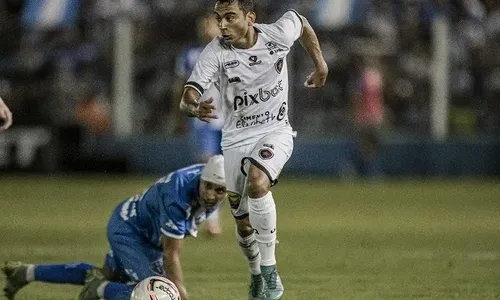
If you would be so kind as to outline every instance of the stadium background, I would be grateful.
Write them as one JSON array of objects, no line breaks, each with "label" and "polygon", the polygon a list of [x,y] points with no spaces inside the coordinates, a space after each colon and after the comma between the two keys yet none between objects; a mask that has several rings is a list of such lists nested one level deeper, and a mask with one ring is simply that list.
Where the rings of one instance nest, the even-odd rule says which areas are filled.
[{"label": "stadium background", "polygon": [[[428,1],[422,0],[256,0],[259,22],[273,21],[287,8],[294,8],[309,19],[319,36],[330,71],[325,89],[310,91],[301,86],[312,65],[298,44],[290,55],[290,113],[292,126],[299,132],[294,153],[274,191],[278,204],[279,239],[278,252],[282,275],[287,288],[287,299],[498,299],[500,295],[500,217],[500,186],[497,178],[500,173],[500,6],[497,1],[457,0]],[[14,126],[0,135],[0,260],[15,259],[39,263],[86,261],[99,265],[107,248],[104,228],[110,211],[119,200],[141,191],[159,175],[191,162],[186,129],[174,125],[172,110],[179,100],[172,97],[175,57],[184,46],[195,44],[195,17],[213,5],[213,1],[135,0],[4,0],[0,4],[0,94],[14,113]],[[187,242],[183,255],[186,280],[193,299],[245,299],[247,277],[244,262],[234,242],[231,217],[227,210],[223,212],[223,234],[215,240],[205,236]],[[383,81],[382,96],[384,110],[380,148],[373,164],[378,172],[367,174],[360,171],[354,99],[357,95],[359,62],[375,60]],[[20,292],[18,299],[74,299],[80,289],[36,284]]]}]

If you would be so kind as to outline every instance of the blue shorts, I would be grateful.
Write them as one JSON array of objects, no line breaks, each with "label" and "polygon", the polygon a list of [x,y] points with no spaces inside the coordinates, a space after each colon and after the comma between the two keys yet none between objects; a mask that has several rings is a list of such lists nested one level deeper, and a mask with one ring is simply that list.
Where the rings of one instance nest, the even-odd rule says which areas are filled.
[{"label": "blue shorts", "polygon": [[110,246],[110,250],[106,256],[104,266],[108,268],[115,274],[123,278],[127,278],[130,282],[137,282],[150,276],[165,276],[163,265],[163,252],[161,248],[153,245],[147,240],[134,228],[120,217],[121,203],[113,212],[107,227],[107,235]]}]

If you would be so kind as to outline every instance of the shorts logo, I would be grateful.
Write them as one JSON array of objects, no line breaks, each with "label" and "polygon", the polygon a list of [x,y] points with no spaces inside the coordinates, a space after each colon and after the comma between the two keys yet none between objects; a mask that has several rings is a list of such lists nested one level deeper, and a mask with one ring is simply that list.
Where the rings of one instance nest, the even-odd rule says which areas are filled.
[{"label": "shorts logo", "polygon": [[281,72],[283,68],[284,61],[283,58],[280,58],[275,64],[275,69],[279,75],[280,73],[281,75]]},{"label": "shorts logo", "polygon": [[241,200],[241,195],[238,194],[230,191],[227,192],[229,202],[232,209],[236,209],[239,207]]},{"label": "shorts logo", "polygon": [[235,60],[227,62],[224,64],[224,67],[225,69],[234,68],[238,66],[239,66],[239,62],[238,60]]},{"label": "shorts logo", "polygon": [[259,152],[259,157],[265,160],[270,159],[274,156],[274,154],[271,149],[267,149],[261,149]]}]

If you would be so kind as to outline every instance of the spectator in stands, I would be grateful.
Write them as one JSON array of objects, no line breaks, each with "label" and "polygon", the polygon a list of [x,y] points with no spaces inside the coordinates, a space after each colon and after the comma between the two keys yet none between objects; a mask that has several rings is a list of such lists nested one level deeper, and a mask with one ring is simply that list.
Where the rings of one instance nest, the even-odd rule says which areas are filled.
[{"label": "spectator in stands", "polygon": [[381,136],[381,131],[384,120],[383,81],[379,57],[366,55],[361,58],[359,67],[357,71],[355,88],[352,97],[352,104],[357,138],[355,156],[355,166],[360,176],[369,177],[380,176],[382,171],[379,163],[379,159]]}]

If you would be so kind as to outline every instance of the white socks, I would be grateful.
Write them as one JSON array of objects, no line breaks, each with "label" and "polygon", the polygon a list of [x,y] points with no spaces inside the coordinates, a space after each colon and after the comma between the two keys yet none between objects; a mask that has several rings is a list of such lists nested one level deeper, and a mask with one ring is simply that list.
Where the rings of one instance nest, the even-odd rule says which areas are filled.
[{"label": "white socks", "polygon": [[255,236],[259,246],[261,257],[261,265],[266,266],[276,265],[275,251],[276,237],[276,226],[277,220],[275,203],[270,190],[266,195],[260,198],[248,198],[249,214],[249,219],[252,226],[255,230]]},{"label": "white socks", "polygon": [[35,265],[33,264],[29,264],[28,266],[27,264],[26,275],[26,280],[27,282],[31,282],[35,280],[35,275],[34,273],[35,269]]},{"label": "white socks", "polygon": [[254,233],[244,238],[240,236],[236,228],[236,233],[237,241],[242,251],[247,258],[249,264],[250,274],[255,275],[261,274],[260,265],[261,261],[261,257],[256,239]]}]

